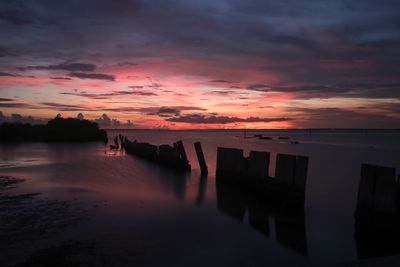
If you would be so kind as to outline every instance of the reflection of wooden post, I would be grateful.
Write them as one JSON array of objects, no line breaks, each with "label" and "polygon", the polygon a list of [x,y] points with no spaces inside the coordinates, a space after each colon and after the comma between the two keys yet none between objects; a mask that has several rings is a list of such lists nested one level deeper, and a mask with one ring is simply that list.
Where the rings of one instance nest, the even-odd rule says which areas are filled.
[{"label": "reflection of wooden post", "polygon": [[208,174],[208,170],[204,156],[202,149],[201,144],[200,142],[196,142],[195,144],[194,142],[194,148],[195,146],[196,153],[199,163],[201,171],[201,175],[204,176],[206,176]]}]

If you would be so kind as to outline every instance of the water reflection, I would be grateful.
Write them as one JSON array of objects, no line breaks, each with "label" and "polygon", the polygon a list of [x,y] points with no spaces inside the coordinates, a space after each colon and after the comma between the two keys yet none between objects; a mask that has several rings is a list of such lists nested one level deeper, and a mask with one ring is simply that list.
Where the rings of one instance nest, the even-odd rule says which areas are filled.
[{"label": "water reflection", "polygon": [[400,253],[400,217],[399,202],[400,188],[399,181],[396,180],[396,172],[395,168],[375,165],[361,164],[361,174],[358,193],[357,208],[355,214],[355,230],[354,235],[357,247],[358,259],[368,258],[395,255]]},{"label": "water reflection", "polygon": [[290,210],[282,208],[278,208],[272,203],[256,198],[249,193],[240,191],[236,188],[231,187],[224,184],[216,183],[217,206],[218,210],[244,225],[246,212],[247,210],[249,225],[260,233],[268,237],[272,236],[271,232],[274,226],[276,241],[281,244],[302,254],[307,255],[307,243],[305,225],[304,209]]},{"label": "water reflection", "polygon": [[198,194],[196,198],[195,203],[196,205],[201,206],[203,203],[205,199],[207,188],[207,177],[201,176],[200,179]]},{"label": "water reflection", "polygon": [[153,171],[155,171],[155,176],[158,180],[158,182],[164,190],[164,191],[173,193],[176,199],[181,201],[185,199],[186,193],[187,181],[190,177],[190,173],[183,172],[179,171],[176,171],[166,167],[158,165],[144,159],[138,158],[137,157],[128,155],[130,157],[134,157],[135,161],[146,166]]}]

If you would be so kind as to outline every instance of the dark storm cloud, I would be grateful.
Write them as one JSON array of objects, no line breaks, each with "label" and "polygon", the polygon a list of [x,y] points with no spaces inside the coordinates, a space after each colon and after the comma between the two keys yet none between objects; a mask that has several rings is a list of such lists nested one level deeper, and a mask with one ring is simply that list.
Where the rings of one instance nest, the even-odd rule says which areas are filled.
[{"label": "dark storm cloud", "polygon": [[50,79],[57,80],[73,80],[71,78],[65,77],[50,77]]},{"label": "dark storm cloud", "polygon": [[32,23],[33,22],[26,18],[25,18],[23,13],[16,12],[10,11],[0,11],[0,21],[3,21],[8,22],[12,24],[19,25],[23,25]]},{"label": "dark storm cloud", "polygon": [[11,77],[26,78],[36,78],[36,76],[28,75],[23,75],[11,73],[5,72],[0,72],[0,77]]},{"label": "dark storm cloud", "polygon": [[146,114],[149,115],[157,115],[161,117],[166,117],[179,116],[181,111],[179,108],[163,107],[160,108],[154,112],[150,112]]},{"label": "dark storm cloud", "polygon": [[[1,46],[25,52],[31,63],[36,59],[49,59],[49,64],[35,67],[76,72],[78,78],[88,78],[114,80],[114,76],[81,73],[90,69],[78,65],[73,69],[59,65],[59,61],[106,62],[128,62],[132,61],[140,63],[142,59],[156,58],[171,59],[185,57],[208,59],[228,69],[232,67],[246,69],[252,67],[247,58],[265,60],[265,68],[253,70],[277,74],[280,78],[274,89],[278,92],[302,92],[301,97],[329,97],[337,93],[346,94],[354,91],[340,86],[347,82],[368,81],[372,83],[399,82],[400,34],[400,2],[396,0],[377,1],[369,0],[346,0],[340,1],[318,0],[303,1],[291,0],[274,1],[262,0],[245,1],[239,0],[226,0],[222,1],[166,0],[145,1],[133,0],[111,1],[101,0],[61,1],[40,0],[36,1],[1,1],[0,6],[0,21],[4,22],[0,34]],[[399,98],[399,90],[384,88],[369,89],[367,85],[361,84],[356,93],[358,97]],[[215,82],[229,81],[230,77],[208,77],[207,81]],[[314,89],[290,88],[294,84],[310,84]],[[351,68],[351,62],[361,60],[367,63]],[[13,58],[13,62],[6,60],[0,64],[6,66],[19,61]],[[344,62],[342,67],[336,67],[331,63],[338,60]],[[265,91],[263,87],[254,87],[250,90]],[[325,66],[320,65],[324,60],[332,60]],[[0,49],[0,57],[8,54]],[[266,81],[254,81],[255,86]],[[18,36],[14,35],[18,27]],[[26,61],[21,60],[22,67]]]},{"label": "dark storm cloud", "polygon": [[146,86],[150,88],[157,89],[162,87],[164,86],[160,83],[152,83],[148,85]]},{"label": "dark storm cloud", "polygon": [[0,73],[0,78],[1,76],[6,77],[16,77],[17,75],[9,73],[1,72]]},{"label": "dark storm cloud", "polygon": [[14,99],[6,98],[0,98],[0,102],[7,102],[16,101]]},{"label": "dark storm cloud", "polygon": [[129,88],[134,89],[142,89],[146,87],[152,89],[158,89],[163,87],[164,85],[160,83],[155,83],[154,82],[144,85],[137,85],[129,86]]},{"label": "dark storm cloud", "polygon": [[134,108],[130,107],[114,109],[108,109],[109,111],[113,111],[134,112],[139,112],[148,115],[156,115],[162,117],[178,116],[182,111],[206,111],[207,109],[199,107],[193,106],[151,106],[149,107],[140,107]]},{"label": "dark storm cloud", "polygon": [[17,102],[8,103],[10,102],[3,103],[5,102],[0,102],[0,107],[3,108],[17,108],[32,109],[37,107],[29,104]]},{"label": "dark storm cloud", "polygon": [[96,69],[96,65],[92,64],[82,63],[69,63],[65,64],[50,65],[44,66],[33,66],[21,67],[18,69],[23,70],[57,70],[76,71],[92,71]]},{"label": "dark storm cloud", "polygon": [[175,114],[180,112],[180,111],[174,108],[170,108],[164,107],[162,108],[160,108],[157,112],[157,114]]},{"label": "dark storm cloud", "polygon": [[123,63],[118,63],[118,66],[137,66],[138,64],[137,63],[127,62],[121,62]]},{"label": "dark storm cloud", "polygon": [[227,90],[215,90],[210,92],[212,93],[224,95],[228,95],[229,93],[229,95],[237,93],[237,91]]},{"label": "dark storm cloud", "polygon": [[211,80],[208,82],[213,83],[229,83],[227,84],[231,83],[235,83],[232,81],[220,79],[215,79],[217,80]]},{"label": "dark storm cloud", "polygon": [[13,55],[7,48],[0,46],[0,57],[3,57]]},{"label": "dark storm cloud", "polygon": [[102,80],[115,81],[115,76],[113,75],[104,74],[96,73],[88,73],[76,72],[72,72],[67,75],[70,77],[74,77],[82,79],[97,79]]},{"label": "dark storm cloud", "polygon": [[292,119],[288,118],[267,118],[253,117],[243,118],[224,116],[214,116],[216,115],[208,116],[200,114],[187,114],[189,115],[175,117],[166,119],[166,121],[175,122],[191,123],[200,124],[225,124],[229,123],[248,122],[263,122],[267,123],[270,122],[276,122],[289,121]]},{"label": "dark storm cloud", "polygon": [[50,109],[58,111],[92,111],[93,109],[85,107],[86,106],[78,105],[66,104],[51,102],[43,102],[36,108],[39,109]]},{"label": "dark storm cloud", "polygon": [[70,95],[95,99],[108,99],[117,96],[142,95],[140,96],[157,96],[157,94],[153,92],[145,91],[141,91],[131,90],[129,91],[119,90],[117,91],[112,91],[109,93],[103,93],[97,94],[82,92],[75,92],[77,91],[71,92],[62,92],[59,94],[66,95]]},{"label": "dark storm cloud", "polygon": [[[388,128],[386,127],[397,128],[400,124],[400,117],[391,115],[368,112],[368,110],[364,110],[362,109],[358,111],[338,108],[290,108],[290,110],[301,113],[295,121],[297,127],[308,128],[314,127],[327,128]],[[308,119],[312,117],[312,121]]]},{"label": "dark storm cloud", "polygon": [[249,90],[264,92],[297,93],[297,98],[317,98],[340,97],[350,97],[373,98],[395,98],[400,99],[400,83],[371,83],[365,82],[363,83],[352,83],[332,85],[319,85],[297,86],[278,86],[263,84],[251,84],[246,87]]}]

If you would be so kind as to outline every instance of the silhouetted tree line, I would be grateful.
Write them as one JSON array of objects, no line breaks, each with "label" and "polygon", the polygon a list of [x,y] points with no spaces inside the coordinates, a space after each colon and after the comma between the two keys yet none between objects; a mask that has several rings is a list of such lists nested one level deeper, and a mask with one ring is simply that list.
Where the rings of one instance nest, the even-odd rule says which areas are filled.
[{"label": "silhouetted tree line", "polygon": [[0,142],[10,142],[33,141],[56,142],[77,142],[100,141],[107,142],[107,135],[106,131],[100,129],[97,123],[82,119],[83,120],[78,119],[57,117],[52,119],[45,125],[36,125],[17,123],[10,123],[6,122],[0,125]]}]

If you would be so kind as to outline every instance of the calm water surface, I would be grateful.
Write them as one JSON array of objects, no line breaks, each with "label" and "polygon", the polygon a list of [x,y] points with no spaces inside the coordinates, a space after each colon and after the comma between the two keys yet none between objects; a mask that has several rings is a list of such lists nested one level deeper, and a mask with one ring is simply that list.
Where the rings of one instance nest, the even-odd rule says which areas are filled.
[{"label": "calm water surface", "polygon": [[[193,171],[189,174],[180,174],[121,152],[110,152],[104,144],[25,144],[0,146],[0,175],[9,175],[26,179],[16,190],[20,192],[38,192],[43,199],[69,201],[88,211],[89,216],[72,226],[39,238],[33,238],[27,247],[26,243],[21,243],[24,247],[20,254],[28,254],[35,250],[73,240],[94,240],[102,265],[111,266],[153,265],[158,266],[249,266],[258,265],[283,266],[324,265],[357,260],[357,245],[353,237],[354,229],[353,213],[355,209],[361,164],[366,163],[394,167],[400,172],[400,134],[288,134],[292,140],[298,140],[301,144],[293,145],[287,140],[272,140],[244,139],[241,132],[109,131],[109,139],[119,132],[131,138],[156,144],[163,144],[183,140]],[[218,188],[215,183],[216,150],[218,146],[243,148],[246,155],[252,150],[271,152],[270,176],[274,174],[276,152],[309,156],[309,164],[304,215],[293,225],[280,216],[265,209],[262,204],[248,201],[240,192]],[[197,141],[201,141],[210,173],[208,179],[201,179],[193,144]],[[13,254],[5,251],[9,257]]]}]

